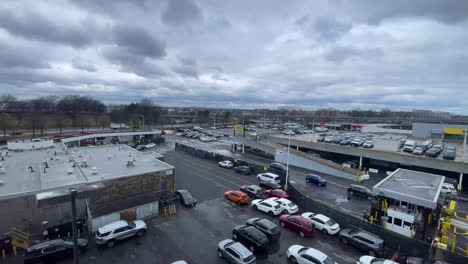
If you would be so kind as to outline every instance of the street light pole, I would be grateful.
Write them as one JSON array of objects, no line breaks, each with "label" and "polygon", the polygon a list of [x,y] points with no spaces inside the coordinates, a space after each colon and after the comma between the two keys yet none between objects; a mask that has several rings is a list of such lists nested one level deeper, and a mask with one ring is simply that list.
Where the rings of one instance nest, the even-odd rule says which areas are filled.
[{"label": "street light pole", "polygon": [[73,248],[74,264],[78,264],[79,262],[78,256],[79,256],[78,246],[77,229],[77,220],[76,203],[77,191],[74,187],[69,189],[71,195],[72,215],[72,222]]},{"label": "street light pole", "polygon": [[214,113],[214,120],[213,127],[216,128],[216,113]]},{"label": "street light pole", "polygon": [[144,120],[144,116],[140,114],[138,116],[142,117],[142,127],[144,130],[144,124],[145,126],[144,122],[145,124]]},{"label": "street light pole", "polygon": [[291,140],[289,136],[288,139],[288,146],[287,159],[287,163],[286,167],[287,167],[286,173],[285,186],[284,188],[287,192],[288,188],[289,172],[289,165],[290,149],[290,140]]}]

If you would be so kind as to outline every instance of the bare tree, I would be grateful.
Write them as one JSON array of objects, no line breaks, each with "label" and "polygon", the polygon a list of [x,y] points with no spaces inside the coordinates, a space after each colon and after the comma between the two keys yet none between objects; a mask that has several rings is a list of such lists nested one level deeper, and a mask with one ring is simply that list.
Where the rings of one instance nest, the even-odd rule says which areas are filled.
[{"label": "bare tree", "polygon": [[8,112],[14,110],[15,103],[18,101],[16,97],[10,94],[7,94],[0,96],[0,110],[3,110]]},{"label": "bare tree", "polygon": [[6,142],[7,138],[7,130],[11,129],[13,126],[13,119],[9,114],[5,113],[0,113],[0,126],[3,132],[3,137]]}]

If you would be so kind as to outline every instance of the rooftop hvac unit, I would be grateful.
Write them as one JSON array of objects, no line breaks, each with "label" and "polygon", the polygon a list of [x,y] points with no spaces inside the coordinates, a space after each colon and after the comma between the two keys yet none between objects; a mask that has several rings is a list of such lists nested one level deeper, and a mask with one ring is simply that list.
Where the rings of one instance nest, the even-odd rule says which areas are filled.
[{"label": "rooftop hvac unit", "polygon": [[0,174],[5,174],[6,173],[6,169],[4,167],[0,167]]},{"label": "rooftop hvac unit", "polygon": [[135,166],[134,160],[128,160],[126,166],[129,167]]},{"label": "rooftop hvac unit", "polygon": [[67,174],[73,174],[74,172],[73,168],[71,168],[67,170]]},{"label": "rooftop hvac unit", "polygon": [[97,175],[98,173],[97,167],[92,167],[91,170],[92,175]]}]

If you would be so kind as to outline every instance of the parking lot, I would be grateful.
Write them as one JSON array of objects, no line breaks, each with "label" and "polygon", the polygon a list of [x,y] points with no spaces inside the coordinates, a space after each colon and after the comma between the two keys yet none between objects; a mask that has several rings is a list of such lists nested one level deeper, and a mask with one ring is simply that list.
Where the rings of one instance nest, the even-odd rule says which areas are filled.
[{"label": "parking lot", "polygon": [[[381,135],[374,135],[367,133],[352,132],[350,135],[373,135],[373,149],[382,151],[393,152],[397,152],[402,155],[413,155],[412,153],[404,152],[399,147],[399,140],[405,140],[410,139],[416,141],[416,145],[421,143],[425,140],[421,140],[409,138],[405,135],[393,135],[389,134]],[[297,134],[291,137],[292,138],[300,140],[316,142],[319,138],[321,133],[313,133],[308,134]],[[453,143],[447,143],[446,146],[455,146],[457,151],[455,161],[460,161],[468,162],[468,155],[463,156],[463,148],[461,144]],[[286,137],[286,138],[291,136],[278,133],[278,134],[273,135],[279,137]],[[326,132],[325,134],[336,135],[339,133],[335,131],[330,132]],[[441,153],[436,159],[443,159]],[[435,143],[439,142],[440,140],[435,139],[434,142]],[[343,145],[343,147],[352,147],[347,145]],[[344,132],[343,135],[347,135]]]}]

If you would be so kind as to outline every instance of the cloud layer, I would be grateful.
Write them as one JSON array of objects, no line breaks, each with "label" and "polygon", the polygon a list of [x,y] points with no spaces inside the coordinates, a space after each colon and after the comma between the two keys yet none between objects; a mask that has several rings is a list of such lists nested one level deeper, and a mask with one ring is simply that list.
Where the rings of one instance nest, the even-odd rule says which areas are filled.
[{"label": "cloud layer", "polygon": [[89,95],[108,103],[123,103],[149,97],[161,105],[260,108],[274,108],[281,105],[294,105],[309,109],[332,107],[343,109],[359,108],[428,109],[468,113],[468,43],[468,4],[463,1],[416,0],[412,1],[399,0],[377,4],[369,0],[352,1],[348,0],[316,1],[312,6],[308,0],[280,1],[254,1],[180,0],[154,1],[144,0],[30,1],[6,1],[0,8],[0,91],[27,98],[39,96],[72,94]]}]

